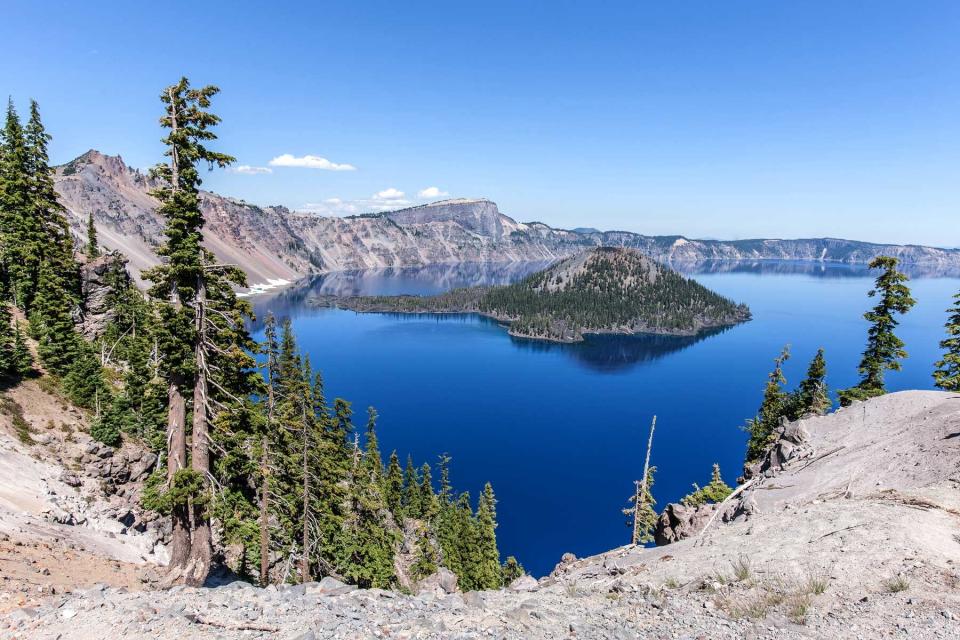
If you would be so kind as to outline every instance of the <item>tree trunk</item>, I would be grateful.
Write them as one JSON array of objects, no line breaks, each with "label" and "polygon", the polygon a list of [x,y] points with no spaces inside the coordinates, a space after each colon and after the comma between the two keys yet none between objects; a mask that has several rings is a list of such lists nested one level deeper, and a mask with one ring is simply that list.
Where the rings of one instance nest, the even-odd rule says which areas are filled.
[{"label": "tree trunk", "polygon": [[310,488],[309,461],[310,428],[304,411],[303,427],[304,431],[302,458],[303,490],[303,519],[301,573],[301,583],[310,581],[310,560],[309,556],[310,542],[309,532],[311,487]]},{"label": "tree trunk", "polygon": [[[208,403],[208,389],[206,351],[207,347],[206,324],[206,282],[202,271],[198,278],[195,305],[195,327],[196,337],[195,354],[196,368],[193,403],[192,469],[201,477],[204,494],[209,494],[209,426],[207,409]],[[208,504],[209,498],[194,506],[193,513],[194,526],[187,579],[187,583],[196,586],[201,586],[206,580],[209,573],[212,557],[212,540]]]},{"label": "tree trunk", "polygon": [[[177,471],[186,468],[186,434],[185,425],[186,411],[185,400],[181,390],[183,381],[179,376],[173,375],[168,387],[167,464],[167,485],[172,488],[174,476]],[[171,513],[172,535],[169,569],[173,570],[186,567],[191,551],[191,541],[189,525],[189,511],[186,504],[174,506]]]},{"label": "tree trunk", "polygon": [[637,485],[637,493],[635,497],[633,524],[632,544],[637,545],[640,539],[639,522],[639,516],[642,508],[646,503],[648,490],[647,490],[649,471],[650,458],[654,433],[656,422],[656,416],[654,416],[651,424],[642,479]]},{"label": "tree trunk", "polygon": [[261,477],[262,481],[260,501],[260,585],[264,587],[268,585],[269,577],[269,519],[268,486],[269,471],[268,466],[268,438],[265,433],[262,438],[261,467]]},{"label": "tree trunk", "polygon": [[[183,377],[173,372],[170,377],[168,389],[168,416],[167,433],[168,467],[167,482],[168,488],[172,486],[174,474],[187,466],[186,443],[186,405],[183,393],[184,383]],[[171,571],[182,569],[187,565],[191,552],[190,511],[186,503],[174,507],[171,514],[172,528],[171,555],[169,566]],[[176,145],[172,145],[171,168],[171,188],[174,193],[179,190],[179,171]],[[177,114],[177,104],[172,89],[167,89],[170,99],[171,129],[175,135],[178,127]],[[170,294],[171,304],[176,310],[181,308],[178,287],[174,280]]]}]

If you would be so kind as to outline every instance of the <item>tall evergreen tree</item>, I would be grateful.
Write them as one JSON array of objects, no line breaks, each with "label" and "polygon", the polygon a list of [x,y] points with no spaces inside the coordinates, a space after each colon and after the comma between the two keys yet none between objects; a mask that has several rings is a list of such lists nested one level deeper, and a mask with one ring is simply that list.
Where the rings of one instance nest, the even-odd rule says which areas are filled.
[{"label": "tall evergreen tree", "polygon": [[387,472],[384,479],[384,492],[388,508],[393,515],[395,521],[398,525],[402,525],[404,514],[403,509],[404,487],[404,479],[403,472],[395,449],[390,455]]},{"label": "tall evergreen tree", "polygon": [[879,256],[868,264],[871,269],[882,269],[882,273],[876,279],[874,288],[867,293],[871,297],[879,296],[878,304],[863,316],[869,323],[867,345],[858,369],[862,377],[858,385],[839,392],[841,405],[846,406],[857,400],[866,400],[886,393],[884,377],[886,371],[897,371],[901,369],[900,361],[907,356],[903,341],[893,333],[899,322],[896,316],[907,313],[915,304],[907,285],[908,277],[898,270],[899,259],[889,256]]},{"label": "tall evergreen tree", "polygon": [[386,505],[382,495],[380,480],[371,463],[362,462],[357,468],[350,484],[349,514],[345,522],[345,535],[341,553],[341,568],[345,578],[362,587],[388,588],[394,584],[396,578],[393,566],[394,545],[397,541],[396,534],[384,527],[383,518],[386,512]]},{"label": "tall evergreen tree", "polygon": [[[29,121],[23,131],[28,153],[28,163],[32,194],[30,222],[26,227],[27,253],[36,252],[37,259],[50,263],[74,305],[79,303],[79,274],[74,255],[74,245],[65,209],[58,199],[53,176],[53,171],[49,164],[48,145],[51,138],[42,123],[37,102],[31,100]],[[30,273],[31,283],[34,288],[39,275],[36,265],[32,265]]]},{"label": "tall evergreen tree", "polygon": [[820,348],[808,367],[806,376],[793,395],[793,403],[791,419],[797,419],[809,414],[822,415],[830,409],[832,403],[829,397],[828,388],[826,384],[826,363],[823,348]]},{"label": "tall evergreen tree", "polygon": [[[636,533],[635,544],[643,544],[653,541],[653,533],[656,527],[657,515],[655,508],[656,502],[652,492],[656,467],[652,466],[648,468],[645,483],[638,483],[645,489],[632,495],[628,500],[631,505],[621,511],[627,518],[626,524]],[[640,499],[640,507],[636,508],[636,500]]]},{"label": "tall evergreen tree", "polygon": [[90,259],[94,259],[100,256],[100,250],[98,242],[96,227],[94,223],[93,215],[91,212],[88,216],[87,225],[87,237],[86,256]]},{"label": "tall evergreen tree", "polygon": [[33,370],[33,357],[27,344],[24,332],[19,321],[15,321],[14,338],[12,349],[13,370],[15,374],[22,377],[30,374]]},{"label": "tall evergreen tree", "polygon": [[789,408],[789,395],[783,388],[786,382],[783,372],[783,364],[790,358],[789,345],[784,347],[781,353],[774,361],[775,367],[768,376],[763,398],[757,416],[748,421],[747,430],[750,434],[746,458],[748,462],[759,459],[768,445],[776,429],[780,426],[781,418],[785,417]]},{"label": "tall evergreen tree", "polygon": [[417,519],[422,517],[422,510],[420,496],[420,479],[417,471],[414,465],[412,457],[408,455],[404,472],[403,483],[403,512],[406,517]]},{"label": "tall evergreen tree", "polygon": [[497,545],[495,532],[497,527],[496,512],[496,501],[491,484],[487,482],[480,497],[476,516],[478,539],[477,587],[484,589],[496,589],[500,587],[503,581],[499,552]]},{"label": "tall evergreen tree", "polygon": [[420,518],[431,522],[437,515],[440,509],[439,500],[433,489],[431,468],[428,463],[424,463],[421,468],[420,475],[421,479],[419,487],[419,496]]},{"label": "tall evergreen tree", "polygon": [[40,266],[39,278],[30,316],[31,333],[38,341],[38,354],[45,367],[52,373],[58,376],[64,376],[78,355],[82,340],[75,332],[69,293],[64,289],[64,280],[55,273],[53,264],[43,261]]},{"label": "tall evergreen tree", "polygon": [[30,153],[19,117],[10,98],[7,108],[0,159],[0,249],[4,274],[12,301],[24,311],[29,312],[40,262],[40,249],[35,242],[38,234],[37,221],[34,215],[34,200]]},{"label": "tall evergreen tree", "polygon": [[14,352],[15,334],[15,330],[12,323],[10,311],[8,305],[5,301],[0,301],[0,375],[18,375],[18,369],[16,359]]},{"label": "tall evergreen tree", "polygon": [[[168,388],[168,486],[202,487],[206,494],[210,468],[210,420],[215,408],[209,385],[222,383],[210,379],[215,341],[227,338],[227,348],[216,347],[218,353],[226,353],[228,360],[241,359],[236,347],[245,341],[242,316],[248,311],[237,300],[231,287],[246,284],[240,269],[218,265],[210,252],[201,246],[204,221],[199,200],[200,175],[197,164],[224,167],[234,161],[230,156],[208,149],[206,143],[217,138],[212,129],[221,119],[209,111],[212,97],[220,91],[214,85],[193,89],[186,77],[160,94],[166,112],[159,122],[168,132],[164,142],[169,163],[156,166],[150,174],[162,185],[153,192],[161,202],[158,212],[166,221],[165,241],[158,251],[165,262],[143,274],[152,283],[150,295],[166,303],[161,306],[161,347]],[[212,556],[210,527],[205,496],[192,496],[172,506],[173,529],[170,568],[192,584],[201,584],[206,577]],[[191,467],[187,468],[187,394],[193,392]],[[237,398],[228,388],[220,391]]]},{"label": "tall evergreen tree", "polygon": [[940,342],[940,346],[945,352],[941,360],[935,363],[936,370],[933,375],[936,386],[946,391],[960,392],[960,292],[954,296],[955,304],[948,312],[950,315],[945,326],[948,337]]}]

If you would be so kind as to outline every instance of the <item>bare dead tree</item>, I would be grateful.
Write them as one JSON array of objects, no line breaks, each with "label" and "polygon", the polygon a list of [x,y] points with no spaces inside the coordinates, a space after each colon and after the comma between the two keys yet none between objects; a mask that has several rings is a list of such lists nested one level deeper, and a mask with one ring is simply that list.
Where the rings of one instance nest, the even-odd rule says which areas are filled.
[{"label": "bare dead tree", "polygon": [[635,482],[636,488],[636,493],[634,498],[633,519],[632,544],[637,545],[642,537],[640,529],[641,513],[643,509],[647,504],[649,469],[653,438],[656,424],[656,415],[654,415],[652,421],[649,434],[642,480]]}]

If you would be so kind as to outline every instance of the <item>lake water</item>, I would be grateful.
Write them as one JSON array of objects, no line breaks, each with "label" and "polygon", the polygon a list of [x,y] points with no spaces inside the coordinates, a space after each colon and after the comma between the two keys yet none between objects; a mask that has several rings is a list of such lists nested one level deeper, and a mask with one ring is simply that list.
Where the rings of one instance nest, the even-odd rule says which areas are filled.
[{"label": "lake water", "polygon": [[[305,286],[253,299],[258,318],[268,311],[292,318],[301,347],[324,374],[329,399],[338,396],[351,400],[361,428],[367,406],[374,405],[380,414],[379,435],[385,458],[395,448],[403,461],[409,452],[419,464],[450,453],[454,486],[476,497],[484,482],[491,481],[498,497],[499,539],[502,556],[516,555],[535,576],[547,574],[565,551],[588,556],[629,542],[629,532],[621,512],[642,470],[648,427],[653,414],[659,416],[651,463],[658,467],[654,494],[660,506],[684,496],[693,482],[707,483],[712,464],[718,462],[731,485],[740,471],[746,439],[739,427],[755,413],[773,359],[788,342],[794,355],[785,368],[790,386],[798,382],[818,347],[826,348],[830,388],[853,385],[867,326],[861,315],[870,305],[871,274],[862,266],[768,263],[718,263],[689,273],[706,286],[752,308],[753,321],[701,338],[595,337],[575,346],[516,340],[495,323],[472,315],[440,316],[364,315],[346,311],[313,309],[305,302],[311,293],[365,294],[434,293],[457,286],[510,282],[541,268],[544,264],[442,267],[328,275]],[[918,303],[898,329],[910,355],[902,371],[888,375],[889,389],[932,388],[931,374],[951,297],[960,287],[958,273],[914,272],[911,286]]]}]

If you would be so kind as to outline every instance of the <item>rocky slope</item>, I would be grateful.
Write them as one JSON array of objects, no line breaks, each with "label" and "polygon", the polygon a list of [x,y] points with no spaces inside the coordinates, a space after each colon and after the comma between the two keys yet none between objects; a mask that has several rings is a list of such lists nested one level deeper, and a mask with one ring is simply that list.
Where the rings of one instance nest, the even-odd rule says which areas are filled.
[{"label": "rocky slope", "polygon": [[0,637],[63,638],[151,637],[156,638],[316,638],[705,639],[868,639],[894,637],[953,639],[960,633],[960,394],[912,391],[893,394],[787,426],[750,486],[728,502],[710,528],[678,542],[653,549],[624,547],[581,560],[566,555],[551,575],[538,581],[525,576],[504,591],[461,594],[442,582],[416,596],[353,588],[329,579],[306,585],[260,589],[237,583],[209,589],[178,589],[148,593],[99,586],[46,597],[34,606],[0,613]]},{"label": "rocky slope", "polygon": [[156,455],[130,442],[116,449],[94,442],[88,433],[88,418],[49,389],[48,378],[31,379],[0,393],[0,614],[49,595],[100,583],[137,589],[158,576],[156,566],[166,563],[166,522],[138,508],[137,501],[141,485],[158,460]]},{"label": "rocky slope", "polygon": [[[541,223],[519,223],[499,211],[495,203],[485,200],[450,200],[378,215],[337,218],[294,212],[282,207],[261,207],[205,191],[202,200],[207,223],[205,241],[222,261],[239,265],[246,271],[251,283],[276,284],[317,272],[475,262],[511,262],[549,260],[569,256],[596,245],[636,248],[660,262],[693,262],[717,260],[772,259],[865,263],[878,254],[898,255],[905,263],[951,268],[960,267],[960,251],[905,245],[881,245],[834,239],[716,241],[687,239],[681,236],[646,236],[620,231],[600,232],[593,229],[558,230]],[[87,215],[92,213],[103,245],[126,253],[135,273],[156,263],[155,247],[162,239],[162,222],[155,214],[156,202],[149,194],[151,183],[147,176],[128,167],[119,156],[108,156],[92,150],[57,169],[56,185],[78,238],[84,239]]]}]

